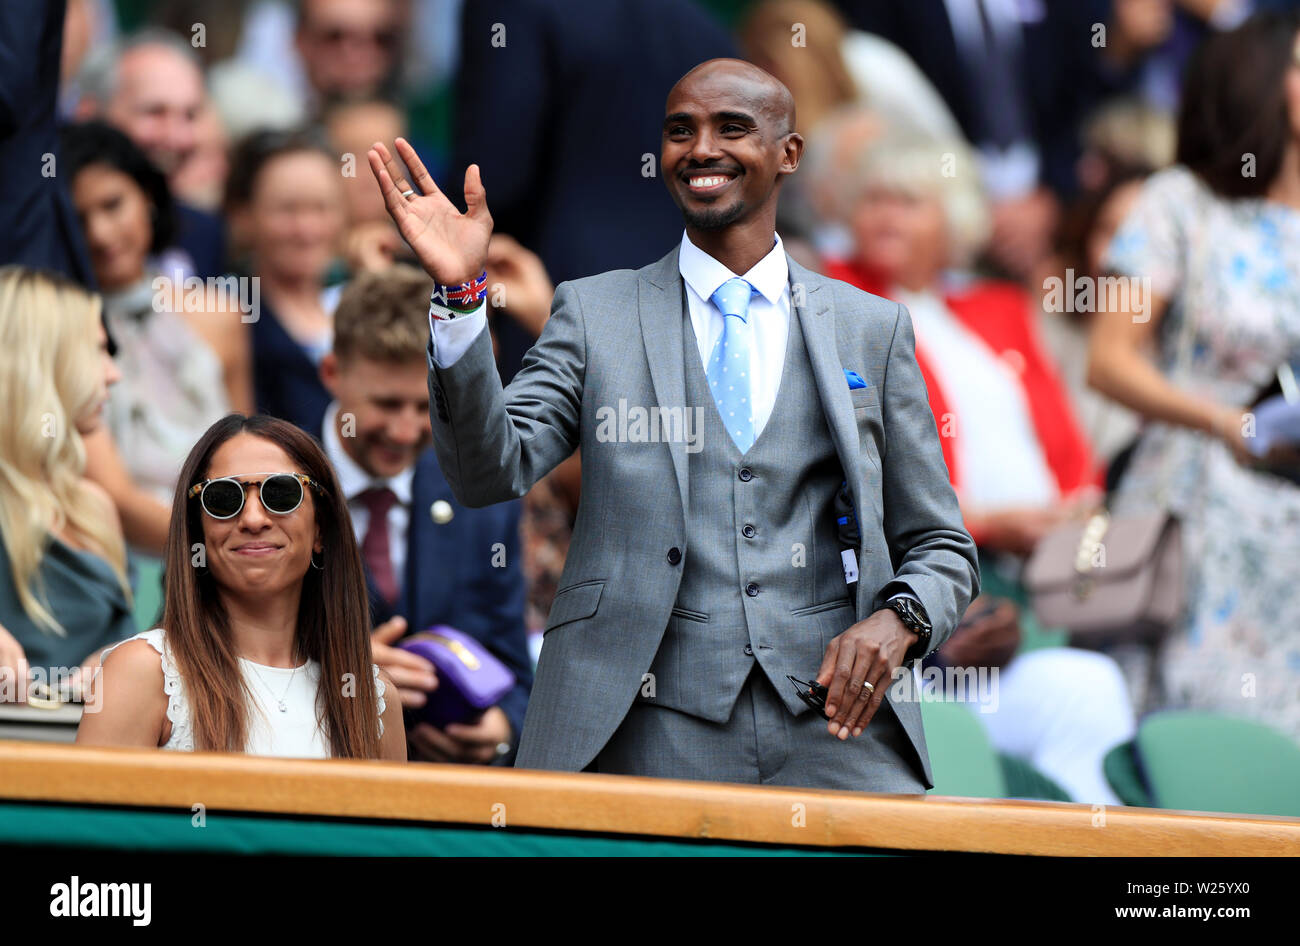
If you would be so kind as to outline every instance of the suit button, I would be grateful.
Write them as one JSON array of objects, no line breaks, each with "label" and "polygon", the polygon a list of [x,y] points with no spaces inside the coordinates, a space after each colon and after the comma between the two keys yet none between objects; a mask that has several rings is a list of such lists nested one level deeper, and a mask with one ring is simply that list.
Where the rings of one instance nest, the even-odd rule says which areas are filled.
[{"label": "suit button", "polygon": [[747,467],[742,467],[739,471],[738,475],[740,480],[748,483],[753,477],[752,471]]},{"label": "suit button", "polygon": [[676,565],[681,561],[682,555],[678,547],[671,547],[667,554],[667,560],[669,564]]},{"label": "suit button", "polygon": [[747,644],[744,648],[744,654],[748,656],[753,656],[753,650],[751,645]]},{"label": "suit button", "polygon": [[742,534],[747,538],[751,538],[755,536],[756,532],[755,528],[750,524],[746,524],[742,530]]},{"label": "suit button", "polygon": [[759,592],[759,588],[758,584],[751,582],[746,585],[745,592],[748,596],[753,597],[757,596]]}]

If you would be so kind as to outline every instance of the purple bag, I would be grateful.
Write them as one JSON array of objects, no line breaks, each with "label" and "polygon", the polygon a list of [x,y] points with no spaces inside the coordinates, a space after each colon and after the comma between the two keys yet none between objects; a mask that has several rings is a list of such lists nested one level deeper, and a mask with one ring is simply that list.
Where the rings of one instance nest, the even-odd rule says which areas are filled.
[{"label": "purple bag", "polygon": [[431,693],[425,706],[415,712],[425,721],[440,729],[451,723],[475,723],[487,709],[498,704],[503,696],[515,685],[516,679],[513,673],[475,638],[448,626],[440,625],[402,639],[397,645],[430,661],[436,668],[438,687]]}]

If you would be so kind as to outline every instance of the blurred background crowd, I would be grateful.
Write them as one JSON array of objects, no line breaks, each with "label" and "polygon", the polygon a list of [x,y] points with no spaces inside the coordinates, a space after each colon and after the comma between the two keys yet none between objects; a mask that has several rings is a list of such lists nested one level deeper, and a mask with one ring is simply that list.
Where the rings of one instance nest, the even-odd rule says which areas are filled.
[{"label": "blurred background crowd", "polygon": [[[654,261],[680,240],[682,223],[657,171],[665,93],[689,69],[709,57],[742,56],[772,73],[792,90],[807,151],[782,196],[779,230],[789,253],[805,265],[907,305],[947,465],[981,558],[984,592],[936,663],[1000,670],[1000,709],[975,715],[995,751],[1030,766],[1067,799],[1119,801],[1102,760],[1135,738],[1148,712],[1176,708],[1253,721],[1300,744],[1300,486],[1254,467],[1239,418],[1300,350],[1300,59],[1296,0],[66,0],[4,0],[0,20],[0,262],[62,274],[67,283],[6,269],[0,281],[0,378],[10,430],[0,434],[0,662],[79,662],[156,617],[158,574],[178,472],[193,443],[224,413],[265,411],[320,437],[341,478],[373,587],[377,661],[407,628],[461,624],[516,669],[521,686],[503,708],[515,732],[580,496],[580,456],[561,465],[518,505],[488,518],[454,503],[431,458],[421,338],[389,350],[356,342],[423,318],[429,285],[415,275],[364,159],[371,143],[407,136],[453,200],[469,163],[479,164],[495,224],[488,274],[498,369],[508,382],[545,324],[555,283]],[[1089,649],[1036,618],[1023,568],[1043,541],[1106,498],[1113,513],[1169,509],[1180,518],[1184,566],[1179,617],[1157,643],[1120,641]],[[76,285],[98,294],[114,366],[102,421],[83,417],[58,456],[31,454],[34,345],[52,374],[95,357],[98,335],[73,320],[35,332],[34,313],[69,307]],[[257,277],[257,320],[208,292],[205,305],[157,304],[159,278]],[[454,582],[479,597],[412,586],[453,581],[433,566],[464,543],[498,537],[520,553],[508,572],[468,560]],[[1143,285],[1142,306],[1102,317],[1070,288],[1114,274]],[[336,325],[341,306],[364,370],[341,370]],[[49,464],[95,485],[93,509],[56,481]],[[402,358],[411,378],[400,395],[373,387]],[[113,507],[122,528],[69,528]],[[341,413],[357,417],[358,436],[330,444]],[[434,741],[420,758],[459,758],[456,747]],[[23,583],[41,578],[46,604]]]}]

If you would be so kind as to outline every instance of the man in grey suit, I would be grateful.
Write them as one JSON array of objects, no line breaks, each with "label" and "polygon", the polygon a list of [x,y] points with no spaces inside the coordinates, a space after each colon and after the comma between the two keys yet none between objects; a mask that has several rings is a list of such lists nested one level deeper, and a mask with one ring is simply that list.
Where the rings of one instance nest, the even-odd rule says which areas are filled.
[{"label": "man in grey suit", "polygon": [[[761,69],[737,60],[711,60],[682,77],[668,97],[659,167],[687,223],[682,243],[657,263],[560,284],[546,328],[508,388],[501,387],[482,310],[480,282],[492,223],[476,165],[466,171],[464,215],[441,194],[410,145],[399,138],[395,148],[415,182],[381,143],[368,156],[392,217],[438,286],[431,306],[430,385],[435,446],[446,477],[460,501],[476,507],[520,496],[578,447],[582,452],[582,495],[571,546],[549,619],[516,763],[523,767],[887,792],[922,792],[933,785],[918,701],[901,674],[946,640],[979,586],[976,556],[949,482],[904,308],[816,274],[788,258],[774,229],[780,183],[798,167],[802,147],[789,90]],[[788,676],[804,681],[812,672],[826,689],[826,719],[810,708]]]}]

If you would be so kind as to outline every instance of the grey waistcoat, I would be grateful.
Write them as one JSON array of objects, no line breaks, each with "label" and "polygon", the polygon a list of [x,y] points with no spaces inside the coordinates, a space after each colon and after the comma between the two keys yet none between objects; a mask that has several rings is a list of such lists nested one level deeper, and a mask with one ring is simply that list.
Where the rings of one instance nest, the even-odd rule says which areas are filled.
[{"label": "grey waistcoat", "polygon": [[638,700],[661,704],[717,723],[726,721],[756,660],[793,713],[807,711],[785,674],[809,681],[816,674],[829,641],[854,623],[854,611],[844,579],[833,499],[844,474],[826,423],[796,309],[792,310],[785,361],[773,412],[750,450],[742,455],[724,428],[707,382],[687,308],[683,305],[686,397],[688,406],[703,408],[702,449],[689,455],[689,495],[683,575],[668,627]]}]

